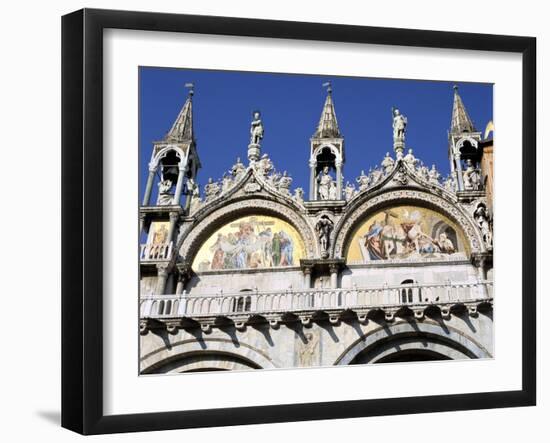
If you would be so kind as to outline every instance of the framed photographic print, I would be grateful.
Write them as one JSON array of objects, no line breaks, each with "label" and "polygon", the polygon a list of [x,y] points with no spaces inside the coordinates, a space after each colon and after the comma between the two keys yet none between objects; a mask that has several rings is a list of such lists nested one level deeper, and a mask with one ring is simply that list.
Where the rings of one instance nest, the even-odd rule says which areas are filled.
[{"label": "framed photographic print", "polygon": [[536,398],[535,285],[536,230],[535,203],[535,38],[231,18],[85,9],[63,17],[63,199],[62,426],[84,434],[107,433],[535,405]]}]

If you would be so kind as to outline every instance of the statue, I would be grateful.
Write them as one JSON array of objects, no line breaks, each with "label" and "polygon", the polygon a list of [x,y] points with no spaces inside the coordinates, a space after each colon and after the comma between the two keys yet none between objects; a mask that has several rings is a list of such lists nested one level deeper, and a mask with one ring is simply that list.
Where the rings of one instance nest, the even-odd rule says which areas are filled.
[{"label": "statue", "polygon": [[421,164],[421,165],[418,169],[418,171],[420,175],[424,180],[429,181],[430,179],[429,171],[427,167],[423,164]]},{"label": "statue", "polygon": [[220,191],[221,188],[219,184],[220,183],[214,182],[212,178],[209,178],[207,183],[204,188],[205,195],[205,199],[208,201],[215,197]]},{"label": "statue", "polygon": [[439,185],[439,179],[441,176],[441,175],[436,169],[436,168],[435,164],[432,164],[432,167],[428,174],[429,176],[429,181],[432,183]]},{"label": "statue", "polygon": [[323,215],[316,224],[315,228],[318,235],[319,242],[321,247],[321,258],[328,258],[329,254],[328,250],[330,246],[330,235],[332,231],[333,227],[333,223],[327,215]]},{"label": "statue", "polygon": [[263,154],[261,158],[258,163],[258,169],[261,175],[265,177],[266,176],[273,171],[274,167],[272,161],[269,159],[268,154]]},{"label": "statue", "polygon": [[449,175],[446,179],[443,184],[444,189],[448,191],[453,193],[456,191],[455,182],[454,178],[453,177]]},{"label": "statue", "polygon": [[263,125],[261,119],[261,115],[260,111],[253,111],[253,120],[251,123],[250,133],[251,135],[250,144],[255,145],[259,145],[261,140],[263,139],[264,132]]},{"label": "statue", "polygon": [[354,195],[356,190],[354,185],[348,181],[346,184],[345,191],[345,199],[348,201],[352,199]]},{"label": "statue", "polygon": [[236,162],[233,166],[230,172],[234,178],[238,180],[246,170],[246,169],[245,165],[241,162],[240,157],[237,157],[237,161]]},{"label": "statue", "polygon": [[319,199],[324,200],[331,200],[331,189],[333,180],[329,173],[329,167],[325,166],[322,170],[317,176],[318,188]]},{"label": "statue", "polygon": [[371,180],[371,184],[373,185],[377,183],[382,179],[384,174],[383,174],[382,170],[378,169],[378,166],[375,166],[375,169],[371,171],[370,172]]},{"label": "statue", "polygon": [[364,190],[368,188],[370,184],[370,174],[368,175],[365,174],[364,170],[361,170],[361,174],[356,180],[356,181],[359,185],[359,189],[360,191]]},{"label": "statue", "polygon": [[492,248],[492,232],[489,220],[489,216],[485,207],[482,203],[477,208],[474,213],[474,217],[481,231],[482,236],[483,240],[488,248]]},{"label": "statue", "polygon": [[413,149],[409,149],[407,154],[404,158],[405,163],[409,166],[414,169],[415,168],[418,161],[413,154]]},{"label": "statue", "polygon": [[174,197],[170,192],[172,185],[172,181],[168,179],[164,179],[166,180],[162,180],[158,183],[159,191],[157,201],[157,205],[171,205]]},{"label": "statue", "polygon": [[481,178],[479,172],[475,167],[471,159],[466,159],[466,169],[463,173],[463,181],[465,190],[471,190],[476,191],[480,190],[481,186]]},{"label": "statue", "polygon": [[191,192],[190,213],[194,213],[198,209],[202,202],[200,196],[200,189],[198,184],[193,184]]},{"label": "statue", "polygon": [[389,152],[387,152],[385,157],[380,165],[384,168],[384,172],[386,175],[390,174],[393,169],[394,165],[394,161],[392,157],[390,156]]},{"label": "statue", "polygon": [[393,125],[393,136],[394,142],[399,142],[403,143],[405,139],[405,135],[407,123],[407,118],[400,113],[399,109],[392,107]]},{"label": "statue", "polygon": [[224,177],[223,175],[222,180],[221,192],[223,193],[225,192],[232,187],[232,176],[227,174],[228,173],[224,173]]},{"label": "statue", "polygon": [[294,199],[299,203],[303,203],[304,190],[300,187],[299,187],[294,190]]},{"label": "statue", "polygon": [[292,178],[288,175],[286,170],[283,174],[278,181],[278,190],[282,193],[287,195],[291,195],[289,189],[292,183]]}]

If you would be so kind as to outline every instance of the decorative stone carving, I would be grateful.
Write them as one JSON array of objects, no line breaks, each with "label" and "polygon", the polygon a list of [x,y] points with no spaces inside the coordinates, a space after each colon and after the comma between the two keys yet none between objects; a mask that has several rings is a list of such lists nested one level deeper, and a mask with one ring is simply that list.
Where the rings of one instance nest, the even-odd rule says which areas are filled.
[{"label": "decorative stone carving", "polygon": [[346,201],[348,201],[352,199],[356,192],[355,186],[351,183],[348,181],[346,184],[344,192],[345,192],[345,197]]},{"label": "decorative stone carving", "polygon": [[304,335],[305,343],[300,341],[300,345],[298,349],[298,366],[309,367],[314,366],[317,362],[315,361],[318,354],[318,349],[319,338],[317,333],[307,331]]},{"label": "decorative stone carving", "polygon": [[294,190],[294,195],[293,197],[295,201],[301,204],[303,204],[303,202],[304,190],[300,187],[299,187]]},{"label": "decorative stone carving", "polygon": [[266,153],[267,154],[263,154],[260,160],[257,165],[257,170],[260,174],[260,175],[264,177],[270,174],[274,169],[273,163],[272,162],[269,158],[268,154]]},{"label": "decorative stone carving", "polygon": [[409,149],[407,155],[405,155],[404,159],[403,159],[407,165],[408,165],[412,168],[415,169],[418,162],[418,160],[413,154],[413,149]]},{"label": "decorative stone carving", "polygon": [[199,185],[195,183],[194,183],[191,189],[190,190],[191,194],[190,209],[190,213],[192,213],[196,212],[202,203],[202,201],[200,197],[200,192]]},{"label": "decorative stone carving", "polygon": [[387,176],[388,175],[392,172],[394,165],[394,160],[390,155],[388,151],[381,164],[382,168],[383,166],[384,172]]},{"label": "decorative stone carving", "polygon": [[173,184],[171,180],[167,179],[161,181],[158,183],[159,191],[157,201],[157,205],[171,205],[174,197],[174,195],[170,193]]},{"label": "decorative stone carving", "polygon": [[456,184],[454,179],[450,174],[445,180],[443,184],[444,189],[452,193],[456,192]]},{"label": "decorative stone carving", "polygon": [[329,258],[330,236],[334,226],[333,222],[330,219],[327,215],[322,215],[316,224],[315,228],[317,233],[320,247],[321,254],[321,258]]},{"label": "decorative stone carving", "polygon": [[393,178],[393,181],[401,185],[405,185],[409,182],[409,178],[405,170],[401,164],[399,168]]},{"label": "decorative stone carving", "polygon": [[466,168],[463,172],[463,182],[465,190],[470,190],[477,191],[481,189],[481,177],[478,169],[476,169],[471,159],[466,159]]},{"label": "decorative stone carving", "polygon": [[240,157],[237,157],[237,161],[236,162],[232,167],[230,171],[230,172],[235,179],[235,180],[239,180],[246,171],[246,169],[245,165],[241,162]]},{"label": "decorative stone carving", "polygon": [[290,195],[290,193],[289,189],[292,183],[292,178],[288,175],[286,170],[283,174],[278,181],[277,185],[277,189],[282,193],[285,195]]},{"label": "decorative stone carving", "polygon": [[483,240],[487,248],[490,249],[492,248],[492,231],[489,214],[484,204],[480,203],[474,213],[474,217],[480,229]]},{"label": "decorative stone carving", "polygon": [[427,181],[431,180],[430,179],[429,169],[423,164],[422,164],[418,167],[417,172],[423,180]]},{"label": "decorative stone carving", "polygon": [[262,189],[261,185],[252,177],[248,183],[244,186],[244,192],[248,194],[258,192]]},{"label": "decorative stone carving", "polygon": [[441,176],[441,175],[437,170],[435,164],[432,164],[432,168],[430,170],[428,174],[429,178],[429,182],[438,185],[440,185],[439,180]]},{"label": "decorative stone carving", "polygon": [[210,201],[220,193],[221,189],[221,188],[218,182],[214,182],[212,178],[209,178],[207,183],[204,188],[205,197],[205,201]]},{"label": "decorative stone carving", "polygon": [[377,184],[379,182],[383,179],[384,175],[383,171],[376,166],[375,169],[370,172],[370,184],[373,185]]},{"label": "decorative stone carving", "polygon": [[221,192],[224,193],[230,189],[232,187],[233,183],[232,176],[227,174],[224,174],[224,175],[222,178]]},{"label": "decorative stone carving", "polygon": [[368,188],[370,184],[370,175],[366,175],[364,171],[365,170],[361,170],[361,176],[357,177],[356,181],[359,185],[359,190],[362,191]]}]

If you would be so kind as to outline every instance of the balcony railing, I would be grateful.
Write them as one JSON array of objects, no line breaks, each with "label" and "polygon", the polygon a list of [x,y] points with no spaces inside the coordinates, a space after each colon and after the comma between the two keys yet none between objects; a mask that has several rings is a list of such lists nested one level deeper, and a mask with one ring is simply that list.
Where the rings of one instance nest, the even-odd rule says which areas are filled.
[{"label": "balcony railing", "polygon": [[140,244],[140,259],[142,262],[162,260],[168,260],[171,258],[173,247],[173,241],[168,243],[160,244]]},{"label": "balcony railing", "polygon": [[142,319],[195,318],[244,315],[262,315],[275,313],[369,309],[395,310],[408,305],[411,309],[436,305],[446,307],[457,304],[490,301],[493,297],[493,282],[489,281],[466,283],[412,284],[393,286],[340,289],[319,289],[253,292],[211,295],[148,295],[140,298],[140,314]]}]

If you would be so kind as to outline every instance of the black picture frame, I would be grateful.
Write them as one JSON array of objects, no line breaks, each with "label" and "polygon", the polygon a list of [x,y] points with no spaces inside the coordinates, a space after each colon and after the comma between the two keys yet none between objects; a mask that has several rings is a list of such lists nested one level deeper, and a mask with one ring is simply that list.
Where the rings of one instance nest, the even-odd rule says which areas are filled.
[{"label": "black picture frame", "polygon": [[[536,38],[417,30],[219,17],[86,9],[63,16],[62,22],[62,426],[83,434],[95,434],[326,419],[525,406],[536,405],[536,243],[536,112]],[[103,31],[107,28],[324,41],[507,52],[521,54],[523,71],[522,124],[523,246],[521,310],[522,324],[522,389],[511,391],[297,404],[290,404],[106,416],[103,411],[103,348],[102,337],[103,193]]]}]

